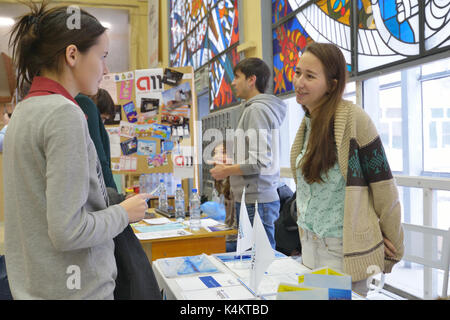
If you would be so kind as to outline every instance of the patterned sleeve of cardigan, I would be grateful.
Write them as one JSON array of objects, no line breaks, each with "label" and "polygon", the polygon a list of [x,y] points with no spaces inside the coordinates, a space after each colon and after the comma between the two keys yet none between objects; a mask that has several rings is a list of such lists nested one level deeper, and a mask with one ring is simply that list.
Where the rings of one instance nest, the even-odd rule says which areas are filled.
[{"label": "patterned sleeve of cardigan", "polygon": [[403,242],[403,231],[401,225],[401,210],[398,192],[386,155],[382,142],[374,125],[368,115],[364,112],[358,115],[359,123],[357,124],[356,139],[352,139],[350,143],[350,151],[348,176],[351,185],[368,186],[373,198],[373,203],[375,211],[379,219],[380,227],[384,237],[390,240],[398,250],[395,258],[385,258],[385,272],[390,272],[392,266],[402,258],[404,249]]}]

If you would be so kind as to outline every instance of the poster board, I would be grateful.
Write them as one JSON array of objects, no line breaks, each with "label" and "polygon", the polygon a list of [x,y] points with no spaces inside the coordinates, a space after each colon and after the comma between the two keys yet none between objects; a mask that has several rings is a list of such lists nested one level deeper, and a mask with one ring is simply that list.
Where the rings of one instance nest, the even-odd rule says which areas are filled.
[{"label": "poster board", "polygon": [[163,68],[139,70],[107,75],[102,82],[101,86],[109,92],[118,106],[114,125],[105,125],[110,136],[111,146],[111,162],[113,174],[137,175],[155,173],[173,173],[175,178],[182,180],[192,178],[194,187],[199,189],[197,144],[198,130],[196,121],[197,117],[197,101],[192,67],[181,67],[177,68]]}]

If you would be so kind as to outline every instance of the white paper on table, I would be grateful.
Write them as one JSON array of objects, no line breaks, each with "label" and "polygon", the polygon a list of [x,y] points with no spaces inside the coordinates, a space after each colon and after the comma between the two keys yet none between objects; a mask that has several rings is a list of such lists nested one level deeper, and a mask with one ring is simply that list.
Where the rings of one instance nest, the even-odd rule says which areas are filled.
[{"label": "white paper on table", "polygon": [[201,221],[201,227],[205,228],[210,226],[214,226],[220,224],[219,222],[211,218],[205,218],[207,219],[203,219],[199,220]]},{"label": "white paper on table", "polygon": [[156,232],[136,233],[136,237],[140,240],[147,240],[163,238],[184,236],[191,235],[193,234],[183,229],[179,229],[177,230],[172,230]]},{"label": "white paper on table", "polygon": [[[293,279],[288,275],[276,275],[270,276],[266,274],[265,274],[260,282],[259,286],[258,287],[258,294],[261,295],[275,294],[277,292],[279,284],[282,283],[298,283],[298,277],[297,279]],[[249,286],[250,284],[249,278],[244,279],[242,277],[241,280],[245,285]]]},{"label": "white paper on table", "polygon": [[[310,272],[311,270],[305,266],[291,258],[287,257],[288,258],[278,258],[273,261],[268,268],[264,276],[260,286],[260,294],[276,293],[278,287],[277,285],[274,291],[270,292],[271,288],[280,283],[281,282],[294,283],[298,283],[298,276]],[[248,267],[244,268],[239,260],[234,260],[225,262],[225,265],[232,271],[245,283],[249,286],[250,270],[250,261],[244,259],[242,263]]]},{"label": "white paper on table", "polygon": [[267,274],[272,275],[284,274],[288,274],[293,276],[297,276],[305,273],[309,273],[311,270],[302,264],[289,257],[285,258],[279,258],[274,260],[267,270]]},{"label": "white paper on table", "polygon": [[185,277],[177,278],[176,281],[180,287],[182,291],[198,290],[205,289],[210,289],[200,278],[212,278],[221,287],[241,285],[241,283],[236,278],[229,274],[215,274],[213,275],[206,275],[191,277]]},{"label": "white paper on table", "polygon": [[209,289],[187,291],[182,293],[184,299],[189,300],[244,300],[255,299],[255,296],[248,290],[243,286],[241,285],[239,286],[221,287]]},{"label": "white paper on table", "polygon": [[166,224],[171,222],[172,221],[165,217],[160,217],[162,218],[143,219],[143,221],[151,225],[157,225]]}]

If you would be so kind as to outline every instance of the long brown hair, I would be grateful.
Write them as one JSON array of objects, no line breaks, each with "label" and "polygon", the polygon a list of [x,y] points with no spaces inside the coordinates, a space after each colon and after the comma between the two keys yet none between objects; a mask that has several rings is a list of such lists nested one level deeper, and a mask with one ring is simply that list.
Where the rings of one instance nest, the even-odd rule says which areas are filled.
[{"label": "long brown hair", "polygon": [[[312,43],[306,47],[305,51],[310,53],[320,60],[327,80],[328,88],[328,92],[323,98],[319,106],[313,110],[310,115],[311,119],[311,131],[305,155],[302,160],[300,165],[304,178],[308,183],[319,182],[323,182],[322,175],[327,173],[330,168],[334,165],[337,159],[334,132],[334,121],[336,109],[341,101],[346,84],[347,74],[345,58],[339,48],[332,44],[324,43]],[[309,114],[306,108],[302,106],[306,113]]]},{"label": "long brown hair", "polygon": [[81,53],[86,52],[89,48],[97,43],[99,37],[106,30],[96,18],[83,10],[79,9],[79,26],[72,26],[68,23],[74,19],[74,10],[66,6],[61,6],[47,9],[49,1],[45,0],[39,5],[29,0],[30,1],[19,1],[30,8],[30,12],[18,18],[16,23],[13,27],[9,41],[9,45],[13,50],[13,60],[18,70],[17,84],[20,93],[25,84],[31,83],[34,77],[39,75],[42,70],[58,72],[60,71],[63,56],[67,47],[73,43]]}]

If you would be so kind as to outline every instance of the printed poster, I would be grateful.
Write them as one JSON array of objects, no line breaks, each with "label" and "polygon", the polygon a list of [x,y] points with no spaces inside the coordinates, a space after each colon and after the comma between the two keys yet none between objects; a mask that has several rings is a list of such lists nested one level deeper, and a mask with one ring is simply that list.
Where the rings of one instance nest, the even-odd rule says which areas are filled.
[{"label": "printed poster", "polygon": [[116,84],[114,80],[114,74],[107,74],[103,76],[103,77],[99,87],[107,91],[110,95],[113,100],[114,104],[118,105],[117,96],[117,89]]},{"label": "printed poster", "polygon": [[125,155],[126,156],[137,152],[137,138],[135,137],[130,139],[129,139],[120,143],[123,155]]},{"label": "printed poster", "polygon": [[131,100],[132,98],[133,84],[133,80],[126,80],[121,82],[121,85],[119,99],[124,100]]},{"label": "printed poster", "polygon": [[128,121],[128,122],[133,123],[137,122],[137,115],[138,117],[133,101],[131,101],[124,105],[123,104],[123,108]]},{"label": "printed poster", "polygon": [[162,81],[163,73],[163,69],[144,69],[144,70],[135,70],[135,83],[136,101],[136,105],[140,113],[138,120],[139,123],[152,123],[157,121],[162,98],[161,92],[163,91],[163,85]]},{"label": "printed poster", "polygon": [[121,171],[136,171],[137,169],[137,159],[136,157],[122,156],[121,155],[119,166]]},{"label": "printed poster", "polygon": [[156,141],[140,140],[138,140],[138,144],[137,153],[138,155],[149,156],[151,155],[152,156],[156,154],[156,148],[157,144]]},{"label": "printed poster", "polygon": [[135,125],[132,124],[125,121],[121,121],[120,124],[120,132],[119,130],[120,136],[131,138],[132,138],[136,136],[135,131]]},{"label": "printed poster", "polygon": [[148,168],[155,168],[163,166],[168,165],[168,153],[165,152],[160,154],[148,157],[147,160]]},{"label": "printed poster", "polygon": [[193,147],[183,146],[179,146],[174,148],[172,152],[173,172],[175,178],[179,179],[194,178],[194,156]]}]

